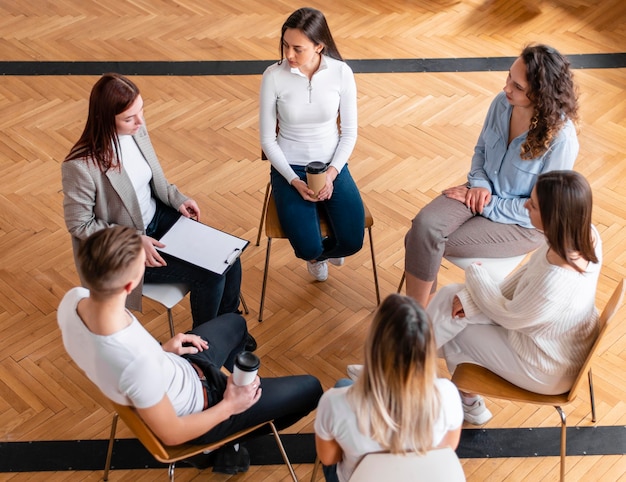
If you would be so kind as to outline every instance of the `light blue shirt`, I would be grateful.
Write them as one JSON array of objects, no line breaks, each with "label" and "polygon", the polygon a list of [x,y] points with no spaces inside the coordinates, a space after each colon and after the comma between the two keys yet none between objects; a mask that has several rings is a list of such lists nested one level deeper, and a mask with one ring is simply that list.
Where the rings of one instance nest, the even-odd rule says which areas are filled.
[{"label": "light blue shirt", "polygon": [[533,188],[538,176],[542,173],[555,170],[572,170],[579,148],[575,127],[571,120],[567,120],[544,154],[532,160],[523,160],[520,156],[520,149],[527,136],[527,132],[520,135],[508,145],[509,129],[512,107],[507,100],[505,93],[501,92],[495,98],[490,107],[476,146],[468,178],[470,187],[480,187],[488,189],[491,193],[491,201],[484,208],[482,215],[492,221],[507,224],[518,224],[523,227],[533,228],[524,205]]}]

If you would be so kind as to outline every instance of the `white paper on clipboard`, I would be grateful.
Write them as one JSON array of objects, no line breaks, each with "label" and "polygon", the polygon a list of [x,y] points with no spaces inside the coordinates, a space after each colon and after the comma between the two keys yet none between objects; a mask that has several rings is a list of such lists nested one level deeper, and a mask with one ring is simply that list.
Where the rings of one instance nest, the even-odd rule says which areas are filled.
[{"label": "white paper on clipboard", "polygon": [[160,240],[166,246],[158,250],[221,275],[234,263],[250,242],[188,218],[181,216]]}]

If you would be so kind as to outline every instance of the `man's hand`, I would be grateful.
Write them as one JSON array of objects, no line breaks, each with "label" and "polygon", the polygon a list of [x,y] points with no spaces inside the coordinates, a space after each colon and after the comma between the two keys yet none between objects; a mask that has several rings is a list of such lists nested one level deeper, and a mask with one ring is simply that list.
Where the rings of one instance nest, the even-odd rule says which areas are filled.
[{"label": "man's hand", "polygon": [[233,415],[236,414],[242,413],[253,405],[260,399],[262,392],[260,385],[260,378],[257,376],[253,382],[245,386],[237,386],[233,381],[232,374],[227,381],[227,386],[223,396],[223,402],[228,404]]},{"label": "man's hand", "polygon": [[162,345],[162,349],[167,352],[173,353],[178,355],[193,354],[206,350],[209,348],[208,342],[199,336],[194,334],[179,333]]}]

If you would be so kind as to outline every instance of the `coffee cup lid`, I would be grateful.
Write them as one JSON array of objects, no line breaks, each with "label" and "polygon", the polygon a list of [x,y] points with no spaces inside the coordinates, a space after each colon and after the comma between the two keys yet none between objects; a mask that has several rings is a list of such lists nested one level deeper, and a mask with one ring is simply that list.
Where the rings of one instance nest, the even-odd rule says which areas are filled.
[{"label": "coffee cup lid", "polygon": [[250,372],[258,369],[260,365],[260,359],[254,353],[247,351],[243,351],[237,355],[235,362],[236,366],[241,370]]},{"label": "coffee cup lid", "polygon": [[320,161],[314,161],[307,164],[305,169],[307,173],[309,173],[313,174],[325,172],[327,168],[326,164]]}]

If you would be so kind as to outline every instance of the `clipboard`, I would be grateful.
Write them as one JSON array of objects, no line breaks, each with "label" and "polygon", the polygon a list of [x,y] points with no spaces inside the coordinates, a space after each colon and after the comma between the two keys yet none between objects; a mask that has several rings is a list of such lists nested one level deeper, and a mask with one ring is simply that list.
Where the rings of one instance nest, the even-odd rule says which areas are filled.
[{"label": "clipboard", "polygon": [[166,246],[157,250],[208,270],[222,276],[237,260],[248,245],[249,241],[229,234],[217,229],[185,217],[181,216],[176,222],[159,240]]}]

